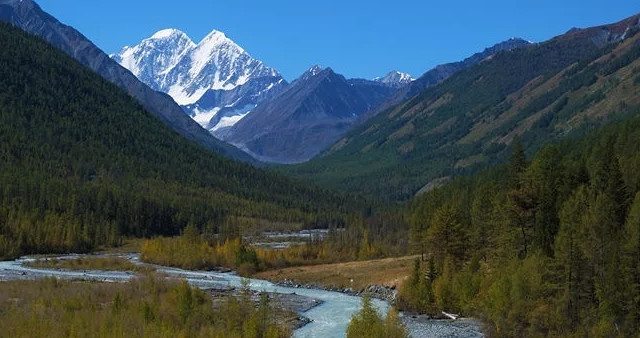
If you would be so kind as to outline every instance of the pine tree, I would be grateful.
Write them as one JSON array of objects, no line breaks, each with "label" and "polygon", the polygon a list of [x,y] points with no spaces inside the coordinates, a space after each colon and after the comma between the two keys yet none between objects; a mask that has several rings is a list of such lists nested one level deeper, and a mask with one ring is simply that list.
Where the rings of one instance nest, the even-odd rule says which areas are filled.
[{"label": "pine tree", "polygon": [[526,158],[519,138],[515,138],[512,144],[512,149],[511,156],[509,161],[508,170],[508,184],[511,189],[516,189],[520,187],[520,175],[527,168]]},{"label": "pine tree", "polygon": [[636,333],[640,325],[640,191],[636,196],[632,205],[624,230],[624,242],[623,246],[624,254],[622,271],[626,279],[624,292],[626,320],[625,319],[626,327],[625,331],[631,334]]},{"label": "pine tree", "polygon": [[353,316],[347,330],[347,338],[375,338],[377,337],[384,338],[384,325],[382,320],[372,304],[370,295],[365,293],[362,297],[362,307],[360,311]]},{"label": "pine tree", "polygon": [[561,225],[555,243],[555,256],[562,270],[562,275],[560,278],[560,284],[563,288],[561,302],[561,310],[565,315],[571,327],[575,327],[580,321],[580,317],[581,309],[588,305],[589,299],[584,299],[583,294],[592,288],[588,285],[592,283],[591,282],[583,254],[581,232],[585,222],[584,215],[589,206],[586,189],[584,186],[577,190],[574,194],[564,205],[560,214]]}]

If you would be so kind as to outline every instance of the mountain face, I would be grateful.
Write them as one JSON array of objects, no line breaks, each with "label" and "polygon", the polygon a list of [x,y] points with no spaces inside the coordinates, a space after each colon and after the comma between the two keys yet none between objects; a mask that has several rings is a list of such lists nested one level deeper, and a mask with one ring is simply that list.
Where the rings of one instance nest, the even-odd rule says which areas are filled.
[{"label": "mountain face", "polygon": [[329,68],[323,69],[318,66],[314,66],[297,79],[280,94],[259,105],[246,117],[233,126],[222,138],[236,145],[262,161],[282,163],[294,163],[306,161],[329,146],[357,122],[360,114],[372,108],[381,102],[397,88],[399,82],[390,80],[390,85],[380,81],[372,81],[361,79],[346,79]]},{"label": "mountain face", "polygon": [[253,161],[250,157],[237,149],[214,138],[197,124],[187,117],[182,110],[169,96],[155,91],[140,81],[132,74],[113,60],[79,32],[71,27],[63,24],[50,15],[46,13],[32,0],[0,0],[0,20],[10,23],[32,34],[39,36],[93,70],[107,80],[119,86],[132,96],[146,109],[153,113],[165,123],[184,136],[208,148],[232,158],[244,161]]},{"label": "mountain face", "polygon": [[255,59],[221,32],[214,30],[196,45],[185,33],[175,29],[166,29],[156,33],[136,46],[124,48],[112,58],[130,71],[151,88],[169,94],[199,125],[216,134],[235,124],[259,103],[279,92],[287,84],[278,72]]},{"label": "mountain face", "polygon": [[615,24],[572,31],[544,42],[498,52],[469,68],[459,71],[450,77],[387,109],[351,131],[338,141],[324,154],[305,164],[283,169],[296,176],[335,187],[368,193],[384,198],[407,199],[434,180],[472,172],[492,164],[504,161],[508,156],[514,139],[519,138],[526,151],[533,152],[547,144],[571,135],[578,136],[598,125],[634,114],[640,106],[640,22],[640,14]]},{"label": "mountain face", "polygon": [[140,44],[134,47],[124,47],[120,53],[111,57],[120,64],[132,72],[139,79],[153,89],[157,91],[163,91],[163,84],[159,81],[168,74],[166,73],[178,64],[183,56],[189,51],[195,48],[196,44],[184,33],[178,30],[172,29],[167,29],[158,32],[151,37],[142,41]]}]

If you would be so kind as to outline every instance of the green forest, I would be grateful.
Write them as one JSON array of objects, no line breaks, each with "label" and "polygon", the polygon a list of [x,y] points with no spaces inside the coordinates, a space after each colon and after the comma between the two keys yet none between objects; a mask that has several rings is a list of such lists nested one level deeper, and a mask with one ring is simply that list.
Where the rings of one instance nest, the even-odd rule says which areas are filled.
[{"label": "green forest", "polygon": [[640,325],[640,175],[640,115],[636,115],[628,121],[607,127],[578,140],[569,140],[544,148],[528,161],[518,141],[512,146],[510,163],[468,178],[460,178],[444,188],[437,189],[411,202],[408,213],[410,218],[410,240],[413,252],[422,254],[403,290],[399,304],[404,309],[433,313],[443,310],[477,316],[488,322],[490,331],[499,336],[637,336]]},{"label": "green forest", "polygon": [[30,253],[86,252],[100,245],[118,245],[124,236],[145,237],[159,235],[177,235],[188,224],[193,224],[204,232],[215,233],[238,216],[299,223],[301,227],[327,226],[341,222],[345,214],[366,211],[366,204],[362,199],[332,192],[222,158],[181,137],[139,106],[130,96],[43,41],[5,24],[0,24],[0,117],[0,257],[5,258]]}]

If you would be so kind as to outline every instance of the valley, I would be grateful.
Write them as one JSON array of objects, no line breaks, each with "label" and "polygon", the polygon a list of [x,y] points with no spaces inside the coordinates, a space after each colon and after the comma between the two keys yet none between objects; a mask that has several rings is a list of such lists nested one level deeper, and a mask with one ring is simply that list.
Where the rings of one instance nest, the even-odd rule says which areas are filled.
[{"label": "valley", "polygon": [[[167,282],[156,276],[137,277],[129,271],[117,271],[87,270],[77,271],[54,268],[30,267],[38,260],[27,257],[11,262],[0,262],[0,281],[7,283],[24,280],[31,284],[37,284],[52,294],[47,297],[57,297],[55,288],[65,288],[67,293],[70,285],[63,282],[67,280],[94,288],[100,288],[102,283],[91,283],[90,281],[107,282],[112,283],[118,281],[125,287],[141,284],[156,283],[158,288],[164,288],[179,279],[184,279],[191,285],[195,286],[213,295],[214,302],[222,302],[218,309],[222,309],[226,307],[224,298],[230,296],[221,296],[233,289],[239,292],[238,298],[244,297],[246,291],[256,292],[250,299],[268,293],[272,303],[269,311],[282,311],[281,306],[285,306],[286,311],[296,312],[309,319],[290,319],[302,323],[282,330],[292,330],[295,337],[340,336],[346,329],[350,317],[359,307],[360,298],[340,293],[306,288],[281,286],[257,279],[244,279],[234,274],[209,271],[191,271],[159,266],[148,266],[138,261],[137,256],[129,254],[118,256],[64,256],[48,258],[63,261],[109,259],[125,259],[138,266],[140,271],[153,269],[159,273],[170,276]],[[455,333],[462,337],[477,337],[479,328],[475,322],[455,323],[434,320],[421,323],[417,318],[406,317],[404,321],[410,330],[431,334],[440,334]],[[387,312],[390,305],[380,300],[373,300],[375,306],[382,314]],[[21,295],[0,293],[0,299]],[[14,298],[19,303],[27,301],[23,290],[21,298]],[[63,281],[55,283],[46,277],[56,277]],[[115,297],[110,291],[103,292],[106,297]],[[277,313],[277,319],[292,315]],[[12,285],[10,290],[21,290],[18,286]],[[63,332],[49,328],[49,332]],[[42,328],[50,327],[50,323],[46,323]],[[97,327],[94,332],[100,332],[101,328]],[[137,294],[133,290],[132,297]],[[125,303],[132,301],[128,298]],[[49,290],[53,286],[54,290]]]},{"label": "valley", "polygon": [[[469,57],[442,63],[442,58],[428,58],[433,65],[417,78],[397,70],[357,72],[395,43],[398,61],[422,58],[399,49],[427,43],[380,38],[395,27],[372,21],[379,28],[358,38],[375,40],[377,51],[362,58],[344,45],[333,60],[352,60],[351,68],[314,65],[301,74],[297,57],[308,51],[276,46],[261,30],[275,33],[287,22],[272,22],[264,28],[249,20],[240,25],[230,13],[216,13],[218,22],[157,21],[142,32],[136,25],[107,32],[118,51],[109,55],[97,46],[106,40],[95,35],[96,42],[49,14],[32,0],[0,0],[0,271],[0,331],[8,336],[103,337],[387,337],[635,337],[640,327],[640,16],[631,12],[616,22],[568,30],[535,43],[521,38],[497,39],[484,47],[461,38],[447,46]],[[350,38],[348,31],[318,40],[317,56],[329,51],[320,45]],[[305,18],[323,17],[322,33],[343,22],[316,13]],[[454,55],[431,46],[421,47],[430,54]],[[146,9],[145,15],[166,9],[161,4]],[[464,44],[478,48],[475,54],[459,47]],[[241,12],[260,21],[251,9]]]}]

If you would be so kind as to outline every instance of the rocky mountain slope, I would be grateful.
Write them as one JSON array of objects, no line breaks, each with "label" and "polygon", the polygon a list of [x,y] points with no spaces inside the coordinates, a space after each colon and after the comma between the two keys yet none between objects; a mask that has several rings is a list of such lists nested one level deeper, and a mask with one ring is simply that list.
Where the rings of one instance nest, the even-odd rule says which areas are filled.
[{"label": "rocky mountain slope", "polygon": [[389,78],[387,82],[358,79],[347,79],[328,68],[323,69],[315,65],[275,97],[259,105],[249,115],[233,126],[223,138],[254,156],[262,161],[282,163],[294,163],[306,161],[325,149],[353,126],[358,120],[360,114],[373,108],[399,87],[404,80]]}]

